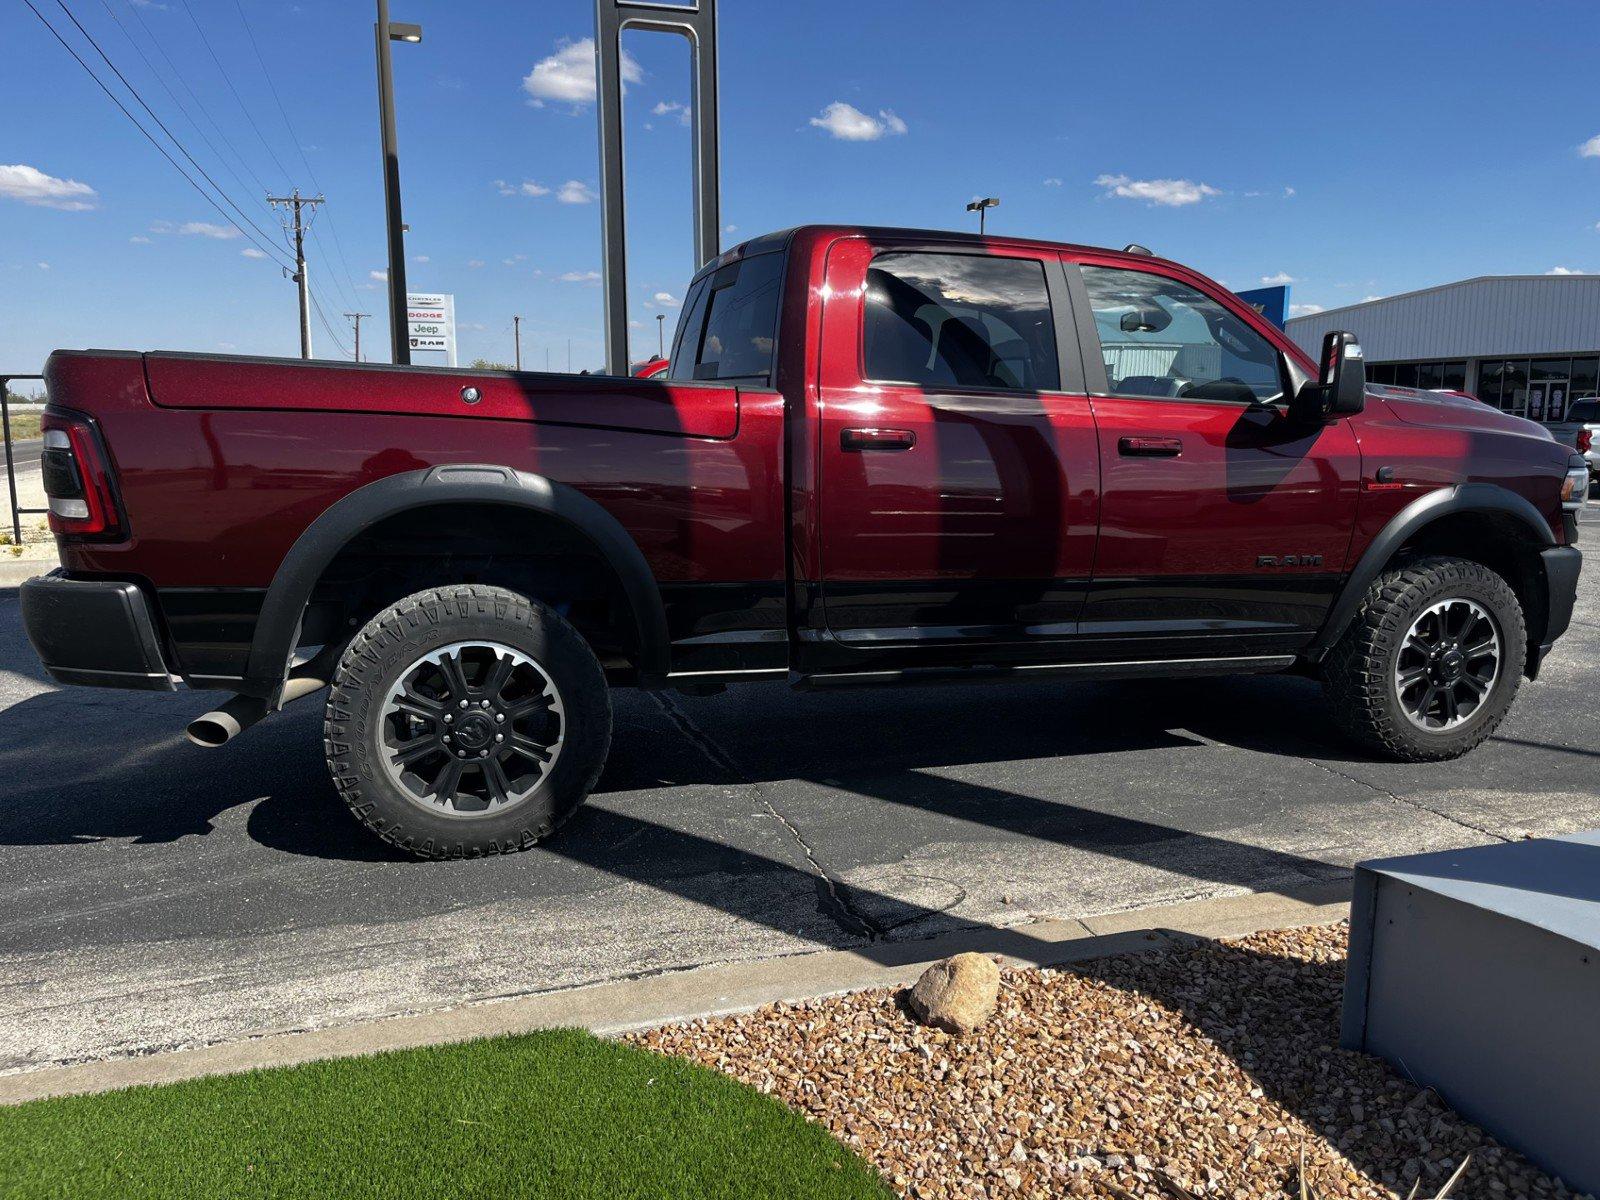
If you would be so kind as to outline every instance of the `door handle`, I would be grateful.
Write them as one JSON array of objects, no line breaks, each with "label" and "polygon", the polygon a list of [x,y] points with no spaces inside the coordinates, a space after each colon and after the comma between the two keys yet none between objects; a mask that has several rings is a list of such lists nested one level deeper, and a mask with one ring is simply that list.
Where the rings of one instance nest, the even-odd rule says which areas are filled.
[{"label": "door handle", "polygon": [[841,448],[847,451],[897,451],[913,448],[916,439],[914,431],[904,429],[866,427],[846,428],[841,431]]},{"label": "door handle", "polygon": [[1182,448],[1181,439],[1174,437],[1151,437],[1129,436],[1120,438],[1118,444],[1119,453],[1124,456],[1175,457],[1181,455]]}]

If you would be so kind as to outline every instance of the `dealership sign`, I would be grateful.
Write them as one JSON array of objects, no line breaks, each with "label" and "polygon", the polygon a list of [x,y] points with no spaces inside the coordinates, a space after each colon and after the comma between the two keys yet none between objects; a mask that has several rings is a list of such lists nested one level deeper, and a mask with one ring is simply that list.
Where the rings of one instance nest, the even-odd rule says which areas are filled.
[{"label": "dealership sign", "polygon": [[409,348],[413,351],[433,351],[446,353],[450,366],[457,366],[457,356],[454,294],[416,293],[407,292]]}]

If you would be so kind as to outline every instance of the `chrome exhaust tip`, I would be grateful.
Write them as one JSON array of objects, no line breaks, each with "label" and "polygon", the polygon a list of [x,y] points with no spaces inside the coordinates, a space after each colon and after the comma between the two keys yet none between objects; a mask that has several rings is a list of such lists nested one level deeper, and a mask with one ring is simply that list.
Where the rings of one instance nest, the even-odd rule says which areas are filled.
[{"label": "chrome exhaust tip", "polygon": [[201,715],[187,725],[186,734],[188,741],[201,748],[214,748],[223,745],[262,718],[267,712],[267,703],[260,698],[236,695],[216,709]]}]

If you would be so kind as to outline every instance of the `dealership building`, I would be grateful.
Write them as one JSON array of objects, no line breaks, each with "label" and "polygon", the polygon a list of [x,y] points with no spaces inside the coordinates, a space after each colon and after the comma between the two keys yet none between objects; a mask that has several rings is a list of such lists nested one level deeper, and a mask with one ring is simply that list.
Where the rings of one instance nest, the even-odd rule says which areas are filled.
[{"label": "dealership building", "polygon": [[1337,329],[1354,333],[1362,344],[1370,381],[1412,387],[1458,389],[1515,414],[1546,422],[1563,420],[1571,400],[1600,394],[1600,275],[1483,276],[1293,318],[1284,327],[1292,340],[1317,358],[1325,332]]}]

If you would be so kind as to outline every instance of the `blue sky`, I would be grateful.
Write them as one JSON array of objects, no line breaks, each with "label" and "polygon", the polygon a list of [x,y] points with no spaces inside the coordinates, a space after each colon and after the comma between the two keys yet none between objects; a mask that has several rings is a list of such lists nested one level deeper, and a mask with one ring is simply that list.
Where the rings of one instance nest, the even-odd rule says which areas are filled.
[{"label": "blue sky", "polygon": [[[1600,41],[1600,8],[1590,0],[1530,3],[1240,3],[888,0],[722,0],[723,243],[803,221],[847,221],[967,229],[966,200],[998,194],[990,230],[1112,246],[1136,240],[1241,289],[1289,276],[1297,304],[1329,307],[1478,274],[1600,270],[1600,102],[1580,49]],[[463,358],[511,359],[511,314],[522,313],[525,366],[592,367],[601,362],[597,143],[583,41],[593,34],[590,0],[392,0],[393,19],[421,22],[425,42],[394,47],[411,288],[455,292]],[[158,155],[21,3],[0,10],[12,120],[0,132],[0,370],[35,370],[57,345],[297,354],[295,289]],[[362,328],[365,356],[385,359],[383,219],[370,4],[351,0],[67,0],[68,7],[188,149],[258,226],[279,233],[261,188],[322,190],[329,199],[310,245],[312,281],[338,339],[313,324],[318,355],[349,356],[349,310],[375,314]],[[627,125],[632,261],[628,286],[638,352],[654,347],[658,312],[670,331],[692,264],[689,221],[688,51],[678,39],[631,33]],[[109,80],[110,73],[53,0],[34,3]]]}]

